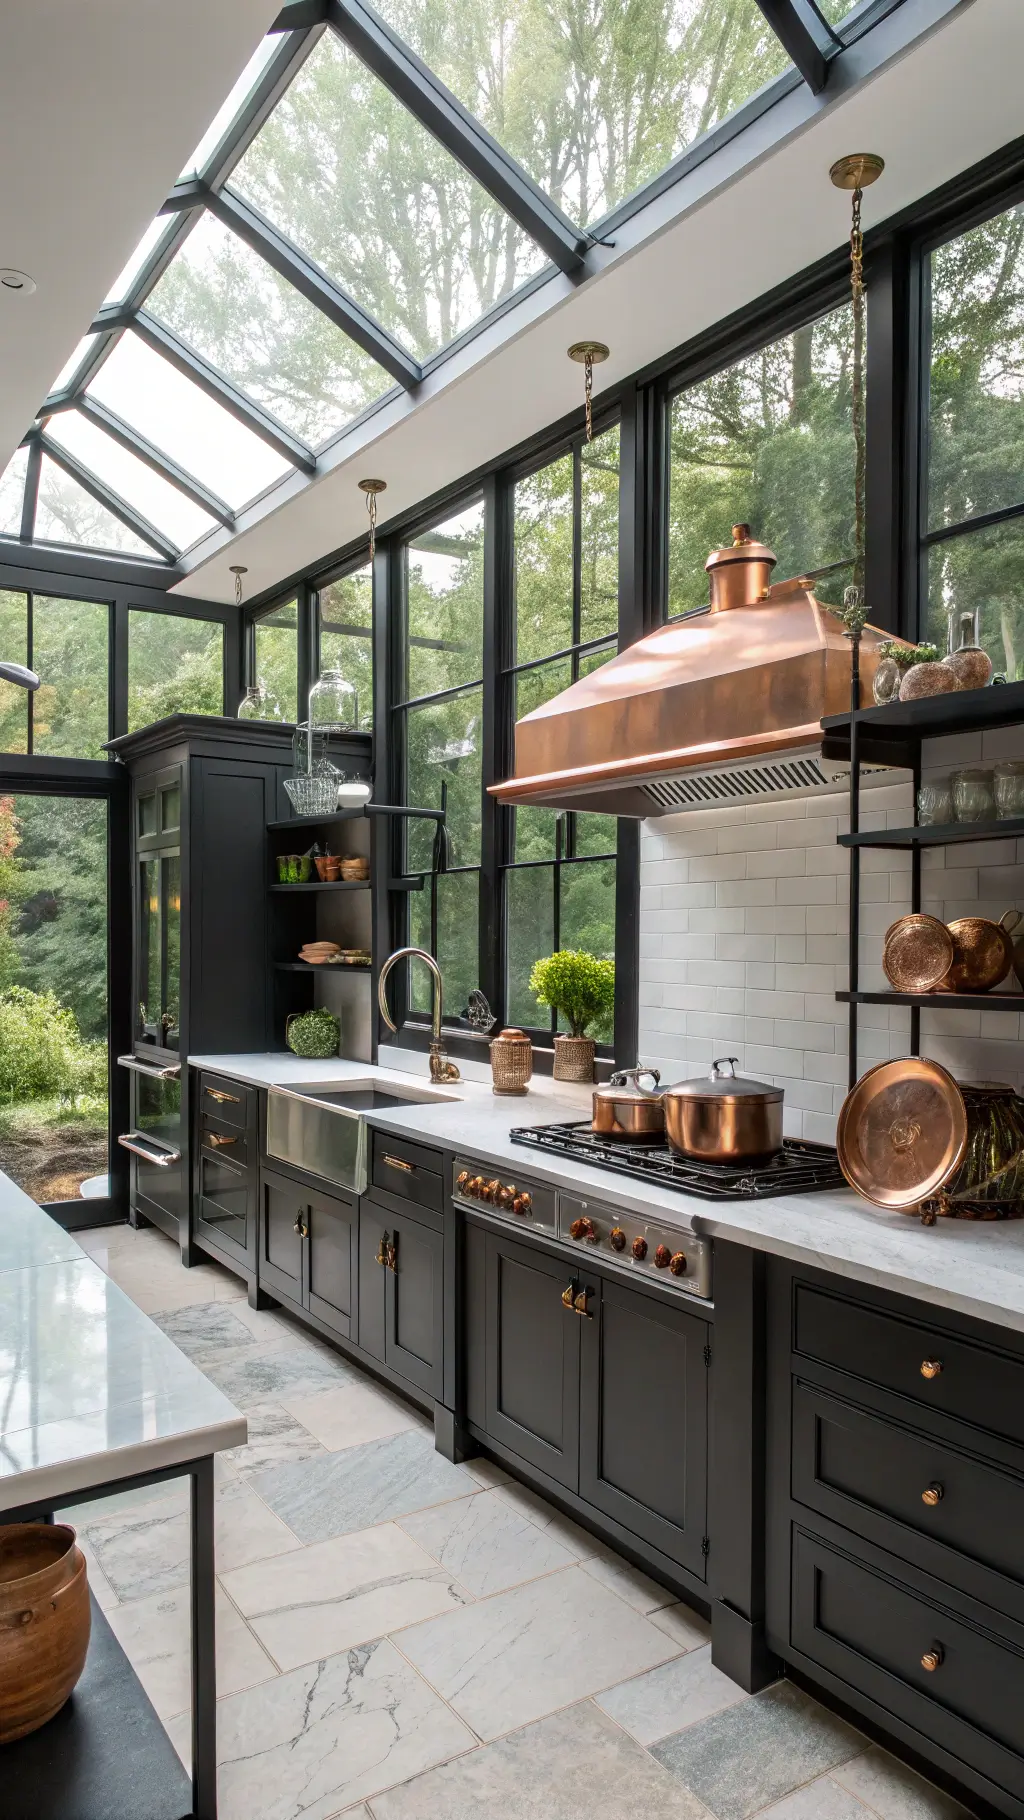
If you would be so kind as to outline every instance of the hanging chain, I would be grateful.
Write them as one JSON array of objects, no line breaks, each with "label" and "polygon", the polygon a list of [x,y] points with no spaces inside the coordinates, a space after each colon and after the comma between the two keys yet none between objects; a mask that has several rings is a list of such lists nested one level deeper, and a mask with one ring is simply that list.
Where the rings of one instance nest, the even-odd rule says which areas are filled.
[{"label": "hanging chain", "polygon": [[376,527],[377,519],[377,504],[375,491],[367,491],[367,507],[369,519],[369,554],[370,562],[373,562],[375,555]]},{"label": "hanging chain", "polygon": [[851,284],[853,308],[853,377],[852,412],[855,447],[855,555],[853,583],[863,597],[864,586],[865,544],[866,441],[865,434],[863,385],[864,329],[863,237],[861,219],[862,190],[859,186],[854,189],[852,199],[852,228],[850,240]]},{"label": "hanging chain", "polygon": [[586,439],[588,443],[593,441],[593,424],[592,401],[593,379],[593,353],[588,351],[584,360]]},{"label": "hanging chain", "polygon": [[243,595],[242,582],[242,576],[248,572],[244,565],[231,565],[231,571],[235,577],[235,605],[240,608],[242,604]]}]

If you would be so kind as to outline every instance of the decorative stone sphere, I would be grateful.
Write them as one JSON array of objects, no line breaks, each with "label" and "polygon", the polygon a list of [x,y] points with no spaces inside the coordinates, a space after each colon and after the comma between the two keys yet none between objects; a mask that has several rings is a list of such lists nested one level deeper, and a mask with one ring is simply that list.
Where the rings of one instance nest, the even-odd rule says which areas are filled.
[{"label": "decorative stone sphere", "polygon": [[952,671],[956,678],[956,687],[961,690],[981,688],[987,686],[992,676],[993,666],[991,658],[982,648],[975,646],[960,649],[948,655],[943,661],[943,666]]},{"label": "decorative stone sphere", "polygon": [[954,691],[961,687],[954,672],[944,661],[923,663],[912,666],[904,675],[900,688],[899,697],[901,701],[909,701]]}]

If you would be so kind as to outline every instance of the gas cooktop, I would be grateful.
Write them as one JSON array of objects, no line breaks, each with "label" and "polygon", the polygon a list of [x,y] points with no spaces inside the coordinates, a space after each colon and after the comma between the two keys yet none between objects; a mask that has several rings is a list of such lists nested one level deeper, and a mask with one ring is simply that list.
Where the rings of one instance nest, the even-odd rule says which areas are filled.
[{"label": "gas cooktop", "polygon": [[566,1157],[707,1200],[758,1199],[845,1186],[834,1148],[806,1140],[785,1139],[781,1151],[765,1161],[735,1165],[701,1163],[674,1153],[666,1141],[637,1144],[595,1137],[588,1122],[571,1122],[540,1127],[512,1129],[510,1139],[519,1144]]}]

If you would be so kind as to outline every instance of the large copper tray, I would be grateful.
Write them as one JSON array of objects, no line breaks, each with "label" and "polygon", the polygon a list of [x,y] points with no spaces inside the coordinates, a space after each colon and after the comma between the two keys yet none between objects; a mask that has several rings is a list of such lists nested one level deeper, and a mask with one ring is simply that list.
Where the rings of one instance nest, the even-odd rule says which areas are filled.
[{"label": "large copper tray", "polygon": [[896,1211],[911,1210],[938,1193],[960,1164],[967,1144],[967,1114],[964,1099],[954,1078],[937,1063],[912,1057],[877,1064],[862,1077],[846,1098],[838,1121],[837,1144],[839,1162],[846,1180],[859,1193],[877,1205]]},{"label": "large copper tray", "polygon": [[883,951],[883,969],[895,991],[920,993],[939,989],[954,965],[956,950],[954,938],[947,926],[936,918],[922,912],[899,918],[887,931]]}]

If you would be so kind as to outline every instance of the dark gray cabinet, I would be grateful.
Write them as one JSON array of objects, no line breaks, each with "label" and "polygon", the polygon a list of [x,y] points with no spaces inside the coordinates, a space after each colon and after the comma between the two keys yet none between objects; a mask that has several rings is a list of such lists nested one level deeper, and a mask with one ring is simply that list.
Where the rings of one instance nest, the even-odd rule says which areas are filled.
[{"label": "dark gray cabinet", "polygon": [[395,1213],[366,1198],[360,1208],[359,1261],[359,1343],[362,1349],[419,1389],[438,1399],[441,1395],[443,1311],[443,1237],[440,1231],[405,1213]]},{"label": "dark gray cabinet", "polygon": [[581,1316],[563,1302],[563,1294],[575,1279],[564,1261],[495,1233],[488,1233],[486,1257],[485,1423],[489,1435],[566,1487],[576,1491],[579,1477],[579,1392]]},{"label": "dark gray cabinet", "polygon": [[286,1175],[265,1169],[260,1170],[259,1247],[259,1286],[305,1310],[344,1339],[354,1337],[358,1201],[324,1193]]},{"label": "dark gray cabinet", "polygon": [[255,1090],[233,1081],[205,1074],[199,1080],[196,1098],[195,1167],[193,1227],[197,1240],[254,1278],[256,1269],[257,1239],[257,1107]]}]

